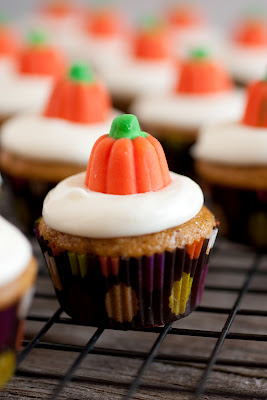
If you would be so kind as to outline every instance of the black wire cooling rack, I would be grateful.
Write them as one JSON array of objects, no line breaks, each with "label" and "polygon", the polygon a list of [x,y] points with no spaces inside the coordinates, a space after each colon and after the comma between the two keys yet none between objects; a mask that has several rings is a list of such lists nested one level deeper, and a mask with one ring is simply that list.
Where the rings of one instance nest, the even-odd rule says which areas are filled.
[{"label": "black wire cooling rack", "polygon": [[[234,368],[267,369],[267,360],[259,362],[248,358],[240,359],[220,358],[220,352],[225,341],[232,340],[267,342],[267,335],[256,333],[230,332],[231,325],[237,315],[250,317],[254,316],[266,318],[267,313],[264,309],[250,309],[240,308],[244,297],[248,294],[266,296],[266,288],[251,287],[251,283],[254,278],[261,279],[267,277],[267,268],[259,268],[263,263],[267,264],[265,256],[246,249],[245,255],[242,247],[231,247],[226,249],[225,242],[219,241],[214,250],[210,271],[225,273],[243,274],[244,280],[240,287],[231,286],[231,287],[218,284],[207,285],[204,291],[213,291],[218,293],[227,291],[236,295],[235,303],[230,308],[211,306],[200,306],[195,312],[218,314],[226,318],[222,330],[185,329],[174,327],[170,324],[163,327],[157,327],[140,331],[144,334],[150,332],[157,333],[157,338],[151,345],[151,350],[147,352],[139,352],[134,349],[128,350],[120,350],[97,347],[97,343],[105,329],[97,328],[84,347],[75,345],[46,342],[43,338],[56,324],[77,325],[69,318],[63,317],[61,307],[49,318],[36,315],[28,317],[29,320],[40,322],[44,324],[38,334],[30,341],[24,341],[24,347],[18,358],[17,376],[23,373],[21,369],[23,362],[35,348],[77,353],[77,357],[67,372],[57,384],[56,388],[48,399],[55,400],[64,389],[70,383],[82,361],[90,354],[142,360],[142,364],[122,398],[123,400],[130,399],[142,384],[142,377],[148,370],[153,361],[180,363],[188,366],[195,364],[204,366],[197,388],[191,387],[192,399],[196,400],[200,399],[205,390],[207,382],[210,377],[214,366],[224,366]],[[216,340],[212,351],[207,357],[203,357],[191,354],[183,355],[158,354],[159,348],[168,335],[190,336],[196,338],[212,338]],[[252,398],[267,399],[267,393],[257,397],[254,393]],[[36,295],[40,297],[53,296],[50,294]],[[242,268],[242,260],[246,260],[246,266]],[[216,268],[213,268],[213,259],[216,260]],[[241,264],[236,265],[242,255]]]}]

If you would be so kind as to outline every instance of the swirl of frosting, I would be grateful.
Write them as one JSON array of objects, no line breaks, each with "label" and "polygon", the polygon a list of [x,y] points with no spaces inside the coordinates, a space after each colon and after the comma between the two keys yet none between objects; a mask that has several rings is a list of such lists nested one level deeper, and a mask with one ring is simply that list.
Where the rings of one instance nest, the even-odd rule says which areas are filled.
[{"label": "swirl of frosting", "polygon": [[110,126],[113,119],[119,113],[114,110],[105,122],[89,124],[79,124],[57,118],[47,118],[40,115],[29,114],[15,117],[8,121],[3,125],[1,139],[1,146],[5,149],[18,155],[32,159],[76,163],[80,165],[87,165],[88,159],[92,148],[96,140],[102,135],[109,132]]},{"label": "swirl of frosting", "polygon": [[1,265],[0,272],[0,287],[10,283],[15,279],[20,276],[27,267],[30,261],[32,256],[32,252],[31,247],[28,241],[20,231],[2,217],[0,215],[0,239],[1,243],[0,250],[0,260]]},{"label": "swirl of frosting", "polygon": [[227,92],[203,95],[171,94],[160,97],[149,95],[137,100],[132,107],[132,112],[140,117],[141,121],[145,123],[153,122],[155,124],[162,124],[166,126],[181,127],[189,129],[198,129],[207,124],[218,122],[225,122],[240,119],[245,105],[245,97],[243,91],[235,90]]},{"label": "swirl of frosting", "polygon": [[209,126],[203,129],[196,144],[193,147],[192,152],[195,158],[213,162],[235,165],[267,165],[267,129],[245,125],[240,123],[229,123],[229,124]]},{"label": "swirl of frosting", "polygon": [[46,224],[51,228],[59,231],[84,237],[99,238],[127,237],[158,232],[187,222],[199,212],[203,204],[203,194],[199,186],[189,178],[170,172],[171,180],[170,184],[155,192],[150,192],[127,195],[113,195],[92,191],[85,186],[85,173],[77,174],[62,181],[53,189],[49,192],[44,202],[43,215]]}]

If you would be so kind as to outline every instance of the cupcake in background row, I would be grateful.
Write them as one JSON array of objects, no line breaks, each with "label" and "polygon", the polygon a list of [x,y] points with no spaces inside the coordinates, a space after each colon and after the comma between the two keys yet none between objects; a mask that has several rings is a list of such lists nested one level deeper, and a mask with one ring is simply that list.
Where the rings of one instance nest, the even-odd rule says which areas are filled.
[{"label": "cupcake in background row", "polygon": [[19,49],[19,40],[15,31],[13,27],[9,25],[9,23],[5,16],[0,14],[0,81],[1,83],[12,77],[15,71],[15,62]]},{"label": "cupcake in background row", "polygon": [[74,64],[66,76],[56,82],[49,99],[42,113],[24,114],[13,118],[3,125],[2,131],[0,157],[0,166],[3,173],[12,186],[18,209],[22,209],[20,213],[31,231],[34,219],[40,216],[44,196],[56,183],[68,176],[85,170],[87,165],[89,156],[94,143],[104,132],[108,132],[111,122],[118,112],[111,108],[111,102],[109,94],[103,83],[94,78],[91,70],[86,64]]},{"label": "cupcake in background row", "polygon": [[143,19],[139,28],[129,45],[130,49],[131,57],[123,63],[118,64],[116,68],[108,68],[103,72],[105,81],[111,92],[114,103],[117,107],[123,110],[127,110],[132,101],[142,94],[150,93],[152,95],[156,94],[158,95],[168,93],[175,81],[175,61],[173,55],[173,45],[171,33],[167,26],[159,19],[153,16],[150,16]]},{"label": "cupcake in background row", "polygon": [[222,43],[222,39],[218,30],[217,30],[208,23],[203,11],[192,2],[186,2],[177,4],[165,10],[166,19],[168,22],[174,34],[175,50],[175,54],[185,57],[192,48],[197,46],[204,45],[209,47],[217,54]]},{"label": "cupcake in background row", "polygon": [[242,19],[234,30],[230,43],[225,47],[225,62],[230,72],[235,80],[238,84],[245,85],[251,81],[261,79],[265,73],[267,65],[267,19],[261,16],[252,16]]},{"label": "cupcake in background row", "polygon": [[20,231],[0,216],[0,266],[1,264],[0,273],[0,390],[4,386],[14,373],[16,362],[16,351],[19,350],[22,343],[23,333],[23,321],[28,310],[33,292],[33,287],[37,273],[36,262],[32,255],[32,251],[29,243]]},{"label": "cupcake in background row", "polygon": [[85,14],[83,23],[81,24],[80,29],[76,31],[72,38],[65,41],[65,44],[61,44],[72,61],[78,59],[88,61],[94,67],[96,71],[104,77],[106,69],[114,68],[118,65],[125,62],[129,57],[129,44],[132,33],[132,27],[126,15],[114,7],[108,6],[104,7],[96,7]]},{"label": "cupcake in background row", "polygon": [[247,103],[243,117],[240,122],[217,125],[204,128],[193,150],[197,172],[210,189],[216,214],[220,220],[222,229],[229,239],[253,245],[267,249],[267,107],[267,80],[252,83],[248,88]]},{"label": "cupcake in background row", "polygon": [[235,89],[229,75],[222,65],[217,61],[203,48],[199,48],[192,51],[189,57],[183,61],[177,74],[176,84],[164,95],[158,95],[150,93],[139,97],[133,105],[131,109],[138,117],[143,128],[151,132],[160,139],[166,152],[167,159],[172,170],[179,172],[190,174],[192,170],[192,161],[189,155],[188,149],[196,140],[200,130],[203,126],[216,122],[228,122],[240,119],[245,99],[243,91]]},{"label": "cupcake in background row", "polygon": [[124,329],[143,328],[165,324],[183,317],[192,312],[200,302],[208,267],[208,261],[217,231],[214,217],[203,204],[203,195],[199,186],[189,178],[170,172],[160,143],[149,134],[141,131],[136,117],[129,114],[116,117],[112,123],[109,134],[101,136],[93,147],[86,172],[72,176],[61,182],[48,194],[44,202],[43,216],[36,230],[36,235],[40,243],[59,301],[63,308],[74,320],[84,324]]},{"label": "cupcake in background row", "polygon": [[55,80],[61,77],[66,69],[65,59],[61,52],[49,44],[44,34],[40,32],[32,32],[28,37],[28,42],[20,50],[16,59],[16,72],[9,80],[1,82],[0,99],[0,121],[3,121],[17,114],[24,112],[41,112],[51,92]]}]

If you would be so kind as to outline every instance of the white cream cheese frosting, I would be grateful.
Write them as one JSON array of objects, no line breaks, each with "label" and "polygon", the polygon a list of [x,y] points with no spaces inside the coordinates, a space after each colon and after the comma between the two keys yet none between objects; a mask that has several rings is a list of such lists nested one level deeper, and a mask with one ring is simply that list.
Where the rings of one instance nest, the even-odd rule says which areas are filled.
[{"label": "white cream cheese frosting", "polygon": [[53,78],[47,76],[25,75],[14,74],[11,78],[3,82],[1,80],[0,101],[0,115],[4,115],[6,116],[24,112],[41,112],[47,101],[51,91],[53,83]]},{"label": "white cream cheese frosting", "polygon": [[15,227],[7,221],[2,217],[0,215],[0,287],[8,284],[20,276],[28,266],[30,262],[32,256],[32,252],[30,244],[23,234]]},{"label": "white cream cheese frosting", "polygon": [[247,47],[233,44],[226,47],[225,54],[225,63],[228,69],[234,77],[234,78],[243,83],[247,83],[253,80],[257,80],[262,79],[266,75],[267,67],[267,48]]},{"label": "white cream cheese frosting", "polygon": [[177,78],[177,72],[174,63],[168,60],[160,61],[151,61],[131,60],[131,62],[126,62],[114,68],[106,69],[104,73],[104,80],[112,94],[120,96],[135,96],[148,93],[155,94],[164,94],[169,92],[173,87]]},{"label": "white cream cheese frosting", "polygon": [[45,161],[52,161],[72,163],[80,165],[87,165],[91,150],[96,140],[103,135],[109,133],[110,127],[113,120],[120,112],[113,110],[105,122],[89,124],[80,124],[61,119],[44,117],[38,114],[21,115],[8,120],[3,126],[0,141],[2,148],[23,157]]},{"label": "white cream cheese frosting", "polygon": [[104,238],[127,237],[152,233],[183,224],[198,214],[203,204],[203,194],[199,186],[189,178],[170,172],[171,183],[159,191],[128,195],[111,195],[92,191],[85,186],[85,173],[77,174],[62,181],[53,189],[49,192],[45,199],[43,209],[43,215],[45,222],[49,227],[61,232],[85,237],[98,238]]},{"label": "white cream cheese frosting", "polygon": [[6,56],[0,56],[0,79],[1,85],[7,79],[9,79],[13,77],[15,73],[15,62],[14,58]]},{"label": "white cream cheese frosting", "polygon": [[194,129],[199,129],[207,124],[232,121],[240,119],[245,105],[245,93],[241,90],[235,90],[217,94],[198,95],[172,94],[159,97],[150,95],[138,98],[130,110],[139,118],[141,123],[150,123],[162,125],[175,128],[184,128],[189,130]]},{"label": "white cream cheese frosting", "polygon": [[259,165],[267,165],[267,128],[260,128],[244,125],[240,123],[228,123],[230,124],[208,126],[203,129],[200,134],[197,143],[193,146],[192,151],[193,156],[197,159],[213,162],[240,166]]}]

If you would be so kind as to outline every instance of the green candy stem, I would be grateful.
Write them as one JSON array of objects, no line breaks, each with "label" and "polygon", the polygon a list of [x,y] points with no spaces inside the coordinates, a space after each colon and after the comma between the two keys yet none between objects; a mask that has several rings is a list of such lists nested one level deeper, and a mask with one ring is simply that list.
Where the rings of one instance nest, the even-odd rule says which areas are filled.
[{"label": "green candy stem", "polygon": [[92,70],[87,64],[83,63],[76,63],[72,65],[69,72],[69,76],[72,80],[83,83],[92,83],[94,80],[94,76]]},{"label": "green candy stem", "polygon": [[47,43],[48,39],[47,40],[47,36],[44,32],[38,31],[33,31],[29,33],[28,38],[28,42],[33,45],[35,46],[39,46]]},{"label": "green candy stem", "polygon": [[114,120],[113,120],[110,131],[109,136],[115,138],[113,139],[127,138],[132,140],[140,136],[145,137],[149,136],[148,135],[147,133],[141,131],[139,123],[137,117],[131,114],[125,114],[117,116]]},{"label": "green candy stem", "polygon": [[190,58],[194,59],[195,60],[205,60],[210,56],[210,52],[207,49],[203,48],[194,48],[190,53]]}]

